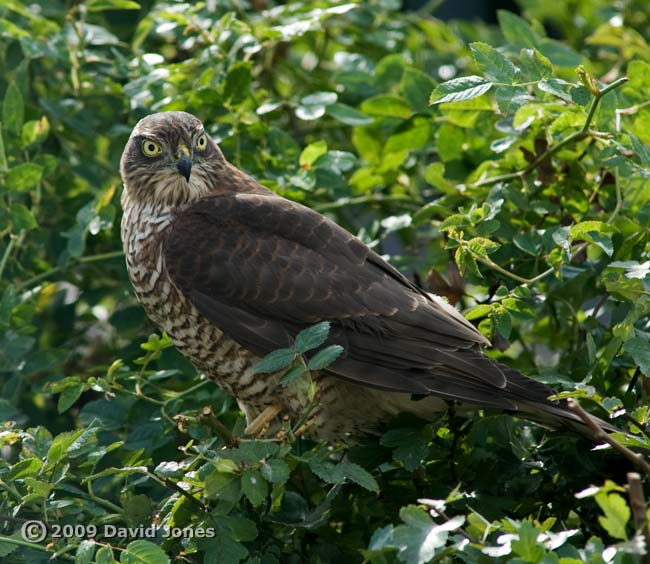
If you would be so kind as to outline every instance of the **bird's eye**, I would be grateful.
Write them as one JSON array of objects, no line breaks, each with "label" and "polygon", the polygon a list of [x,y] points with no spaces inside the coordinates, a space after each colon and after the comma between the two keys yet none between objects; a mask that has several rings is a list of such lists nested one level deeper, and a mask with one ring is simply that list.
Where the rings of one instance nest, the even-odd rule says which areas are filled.
[{"label": "bird's eye", "polygon": [[160,144],[154,141],[150,140],[144,140],[142,144],[142,150],[145,156],[150,157],[156,157],[162,153],[162,148]]},{"label": "bird's eye", "polygon": [[205,150],[207,146],[207,138],[206,134],[203,134],[197,139],[196,144],[196,148],[201,151]]}]

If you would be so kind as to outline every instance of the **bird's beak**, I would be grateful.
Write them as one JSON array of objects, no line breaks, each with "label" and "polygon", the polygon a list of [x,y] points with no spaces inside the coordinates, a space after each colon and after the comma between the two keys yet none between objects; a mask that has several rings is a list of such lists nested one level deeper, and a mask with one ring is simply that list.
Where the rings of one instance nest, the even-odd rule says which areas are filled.
[{"label": "bird's beak", "polygon": [[190,158],[190,153],[186,145],[181,144],[177,153],[177,162],[176,167],[179,173],[189,182],[192,166],[192,162]]}]

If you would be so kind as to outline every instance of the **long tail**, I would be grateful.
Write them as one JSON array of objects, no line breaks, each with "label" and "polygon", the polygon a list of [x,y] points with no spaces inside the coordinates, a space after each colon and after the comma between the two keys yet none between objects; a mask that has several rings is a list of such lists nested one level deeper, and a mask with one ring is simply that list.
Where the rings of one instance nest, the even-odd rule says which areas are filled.
[{"label": "long tail", "polygon": [[[521,374],[515,370],[503,365],[499,365],[507,379],[506,393],[517,407],[517,412],[521,417],[546,427],[556,429],[564,427],[583,435],[592,440],[598,440],[598,434],[594,428],[583,420],[581,416],[570,409],[566,401],[551,401],[547,398],[556,393],[553,389]],[[607,433],[624,432],[615,426],[595,416],[586,414],[595,427]]]}]

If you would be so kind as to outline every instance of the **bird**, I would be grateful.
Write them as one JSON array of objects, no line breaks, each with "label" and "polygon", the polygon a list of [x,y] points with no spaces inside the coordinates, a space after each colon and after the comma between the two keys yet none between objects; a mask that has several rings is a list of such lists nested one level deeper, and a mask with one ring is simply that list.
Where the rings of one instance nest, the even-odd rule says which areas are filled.
[{"label": "bird", "polygon": [[[294,424],[309,412],[309,435],[319,440],[347,442],[378,431],[386,421],[405,411],[430,421],[452,406],[470,410],[493,409],[505,411],[550,428],[566,427],[592,437],[594,424],[588,425],[562,401],[548,400],[555,390],[483,354],[490,342],[447,301],[420,288],[355,236],[325,216],[301,204],[281,197],[229,163],[198,117],[183,111],[148,114],[135,125],[121,157],[120,171],[123,182],[121,234],[128,274],[136,295],[151,320],[192,364],[235,398],[248,423],[247,432],[258,435],[276,429],[282,419]],[[255,366],[267,353],[290,346],[299,331],[326,320],[331,325],[327,343],[340,344],[345,352],[328,367],[312,375],[316,390],[315,401],[304,386],[284,385],[281,371],[269,374],[256,373]],[[614,430],[610,424],[591,416],[599,429]]]}]

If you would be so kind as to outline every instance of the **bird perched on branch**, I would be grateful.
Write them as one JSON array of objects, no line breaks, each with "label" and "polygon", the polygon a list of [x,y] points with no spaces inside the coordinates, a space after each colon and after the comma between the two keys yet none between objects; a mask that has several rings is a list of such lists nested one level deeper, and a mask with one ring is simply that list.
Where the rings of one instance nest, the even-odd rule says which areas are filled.
[{"label": "bird perched on branch", "polygon": [[255,362],[273,350],[289,346],[299,331],[322,320],[331,322],[330,340],[344,346],[345,354],[316,376],[318,405],[313,413],[312,435],[335,440],[372,432],[380,422],[406,410],[428,419],[455,401],[468,408],[499,408],[552,427],[568,426],[588,434],[587,427],[564,403],[547,400],[554,390],[482,355],[481,348],[490,343],[444,299],[425,293],[353,235],[317,212],[275,194],[227,162],[199,119],[185,112],[162,112],[145,117],[135,126],[121,158],[121,173],[124,184],[122,234],[128,272],[137,296],[149,316],[193,364],[236,398],[252,429],[257,430],[278,414],[296,422],[310,403],[304,388],[280,384],[281,374],[254,374]]}]

